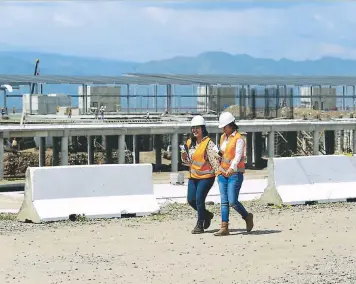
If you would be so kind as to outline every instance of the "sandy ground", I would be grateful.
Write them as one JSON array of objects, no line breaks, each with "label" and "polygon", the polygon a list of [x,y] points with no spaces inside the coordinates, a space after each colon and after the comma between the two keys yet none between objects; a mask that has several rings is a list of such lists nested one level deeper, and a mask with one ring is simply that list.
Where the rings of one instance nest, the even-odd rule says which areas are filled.
[{"label": "sandy ground", "polygon": [[[276,208],[266,207],[251,202],[245,204],[255,215],[255,229],[251,234],[245,234],[243,221],[234,213],[231,218],[232,236],[216,237],[211,233],[219,226],[219,206],[209,206],[217,215],[206,234],[193,235],[189,232],[195,224],[195,213],[186,206],[172,205],[163,209],[162,214],[145,218],[117,219],[97,221],[63,222],[38,225],[21,223],[9,220],[0,220],[0,249],[2,256],[0,260],[0,283],[48,284],[53,283],[106,283],[110,284],[125,283],[279,283],[356,283],[356,275],[354,271],[356,259],[356,225],[354,213],[356,204],[352,203]],[[2,215],[2,219],[10,218],[10,215]]]}]

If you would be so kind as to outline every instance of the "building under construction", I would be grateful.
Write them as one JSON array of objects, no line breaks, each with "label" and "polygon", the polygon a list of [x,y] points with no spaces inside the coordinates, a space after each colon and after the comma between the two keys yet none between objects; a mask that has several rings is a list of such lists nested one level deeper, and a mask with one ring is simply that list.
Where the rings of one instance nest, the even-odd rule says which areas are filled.
[{"label": "building under construction", "polygon": [[[151,124],[167,121],[187,121],[191,119],[192,115],[201,114],[208,120],[216,121],[220,113],[225,110],[231,111],[238,120],[249,120],[266,119],[281,120],[288,119],[311,120],[329,120],[342,117],[352,117],[355,110],[356,97],[354,83],[356,79],[351,77],[310,77],[292,76],[288,77],[228,75],[224,76],[200,75],[128,74],[130,75],[111,77],[105,76],[26,76],[6,75],[0,76],[0,84],[7,84],[29,86],[48,84],[72,84],[81,86],[77,95],[80,107],[80,115],[71,117],[70,120],[52,117],[54,123],[66,123],[82,121],[89,123],[98,123],[91,109],[108,103],[107,110],[101,122],[110,123],[126,122],[133,123],[144,120],[149,128]],[[308,155],[316,152],[312,142],[316,137],[320,142],[318,152],[322,154],[330,154],[344,151],[352,147],[353,133],[329,131],[318,133],[318,138],[310,129],[303,131],[279,131],[274,133],[274,156]],[[266,133],[260,132],[251,132],[246,134],[247,144],[248,164],[257,166],[263,164],[263,156],[267,156],[266,149]],[[149,135],[133,138],[127,134],[126,141],[128,148],[135,148],[131,145],[139,145],[135,149],[149,151],[155,147],[158,142]],[[30,107],[26,123],[36,123],[36,119]],[[101,85],[101,89],[91,99],[92,93],[88,86]],[[166,136],[160,143],[167,148],[170,144],[170,137]],[[47,116],[41,120],[51,123],[51,118]],[[108,142],[99,142],[102,146]],[[31,91],[29,97],[35,93]]]}]

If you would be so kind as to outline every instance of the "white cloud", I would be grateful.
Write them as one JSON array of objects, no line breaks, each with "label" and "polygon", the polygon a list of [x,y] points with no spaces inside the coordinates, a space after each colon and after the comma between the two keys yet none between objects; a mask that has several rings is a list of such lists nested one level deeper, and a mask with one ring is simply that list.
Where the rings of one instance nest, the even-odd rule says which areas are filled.
[{"label": "white cloud", "polygon": [[208,9],[186,8],[174,9],[168,5],[162,5],[158,3],[136,2],[132,3],[119,1],[105,2],[64,2],[45,3],[22,3],[0,2],[0,10],[3,16],[0,26],[1,42],[6,46],[13,46],[34,50],[87,56],[106,57],[140,61],[167,58],[179,55],[195,55],[202,52],[218,50],[234,53],[243,53],[258,57],[301,59],[314,59],[323,56],[336,56],[346,58],[356,58],[356,19],[354,15],[356,11],[356,3],[343,2],[325,5],[304,4],[275,8],[256,7],[245,9],[229,8],[221,9]]}]

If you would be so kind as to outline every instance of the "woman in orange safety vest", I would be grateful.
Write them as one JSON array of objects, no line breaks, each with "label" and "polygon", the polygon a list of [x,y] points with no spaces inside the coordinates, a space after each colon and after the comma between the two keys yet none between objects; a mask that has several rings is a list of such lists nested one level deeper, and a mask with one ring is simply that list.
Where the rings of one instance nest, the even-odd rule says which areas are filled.
[{"label": "woman in orange safety vest", "polygon": [[239,193],[243,182],[245,169],[245,156],[244,149],[245,143],[241,135],[238,131],[238,127],[235,123],[235,117],[229,112],[223,112],[219,118],[219,128],[223,128],[223,134],[220,140],[220,154],[222,157],[220,166],[217,174],[221,201],[221,210],[222,220],[221,229],[213,235],[219,236],[228,235],[229,233],[228,225],[229,219],[229,206],[235,209],[242,217],[246,223],[246,229],[248,232],[252,230],[253,226],[253,214],[247,212],[243,205],[238,200]]},{"label": "woman in orange safety vest", "polygon": [[189,205],[197,211],[198,219],[195,228],[191,231],[194,234],[204,233],[204,229],[208,228],[214,215],[205,209],[205,201],[208,194],[215,181],[215,174],[218,170],[219,166],[219,157],[217,153],[217,148],[214,142],[208,137],[208,133],[206,129],[206,124],[204,118],[200,115],[193,117],[191,124],[191,138],[187,140],[181,151],[181,158],[183,163],[189,166],[190,174],[188,185],[187,202],[188,200]]}]

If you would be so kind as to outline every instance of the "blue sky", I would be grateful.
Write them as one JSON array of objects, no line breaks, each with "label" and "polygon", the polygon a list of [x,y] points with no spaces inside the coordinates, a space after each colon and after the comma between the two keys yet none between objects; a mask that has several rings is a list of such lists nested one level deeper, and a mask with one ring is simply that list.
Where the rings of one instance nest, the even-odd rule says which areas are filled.
[{"label": "blue sky", "polygon": [[252,56],[277,59],[286,58],[297,60],[314,59],[324,56],[331,56],[356,59],[356,2],[344,1],[320,1],[316,2],[304,1],[229,1],[225,2],[215,1],[181,1],[176,2],[120,1],[85,1],[75,2],[69,1],[45,2],[0,2],[0,11],[3,18],[0,22],[0,50],[25,50],[119,59],[120,60],[141,61],[156,60],[178,56],[194,56],[205,51],[223,51],[235,54],[248,54]]}]

